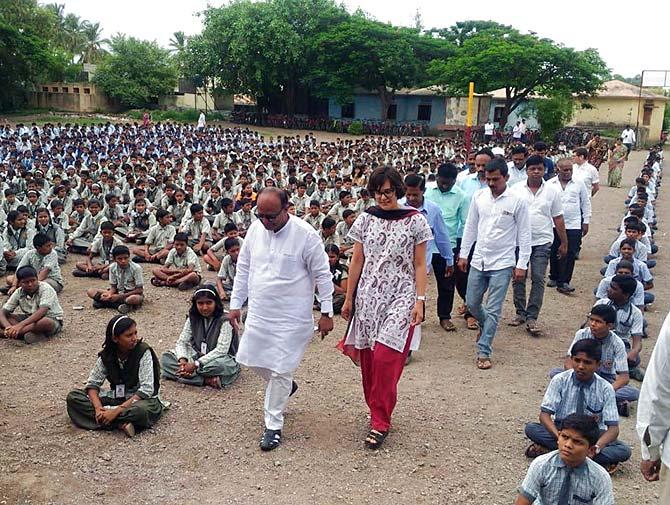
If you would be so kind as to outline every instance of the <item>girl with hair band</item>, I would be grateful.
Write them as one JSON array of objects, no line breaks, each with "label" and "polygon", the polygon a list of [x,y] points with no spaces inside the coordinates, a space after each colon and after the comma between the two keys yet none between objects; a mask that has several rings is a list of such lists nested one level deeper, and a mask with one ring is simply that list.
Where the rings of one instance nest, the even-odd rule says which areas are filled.
[{"label": "girl with hair band", "polygon": [[[105,340],[94,367],[90,373],[84,389],[75,389],[68,394],[66,401],[68,414],[74,424],[82,428],[91,430],[104,429],[110,430],[119,429],[129,437],[135,436],[136,431],[152,427],[161,416],[164,406],[158,396],[160,383],[160,366],[159,361],[152,348],[138,337],[136,322],[126,315],[119,315],[112,318],[107,324]],[[110,389],[102,392],[101,388],[106,379],[110,383]]]},{"label": "girl with hair band", "polygon": [[237,378],[240,372],[240,366],[235,360],[238,344],[238,337],[224,313],[223,304],[214,286],[206,285],[198,288],[192,296],[190,309],[185,323],[174,350],[163,353],[161,360],[164,378],[187,384],[202,386],[207,385],[216,389],[232,384]]},{"label": "girl with hair band", "polygon": [[58,257],[58,264],[64,264],[67,258],[67,249],[65,245],[65,234],[63,230],[59,225],[54,223],[52,220],[51,214],[48,209],[43,207],[37,209],[35,231],[47,235],[53,244]]}]

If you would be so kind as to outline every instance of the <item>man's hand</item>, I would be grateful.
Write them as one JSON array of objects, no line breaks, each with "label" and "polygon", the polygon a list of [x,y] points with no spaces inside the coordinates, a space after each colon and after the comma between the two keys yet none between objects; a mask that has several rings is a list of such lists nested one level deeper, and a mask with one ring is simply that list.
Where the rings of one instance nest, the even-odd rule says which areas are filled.
[{"label": "man's hand", "polygon": [[320,332],[322,340],[329,333],[333,330],[334,323],[332,318],[322,314],[318,322],[318,331]]},{"label": "man's hand", "polygon": [[567,256],[568,248],[568,244],[566,243],[561,243],[558,249],[557,254],[559,259],[565,258]]},{"label": "man's hand", "polygon": [[352,301],[350,299],[346,298],[345,297],[345,301],[342,307],[341,312],[341,316],[347,321],[349,321],[351,316],[353,305]]},{"label": "man's hand", "polygon": [[105,410],[102,406],[100,407],[95,409],[95,419],[98,424],[103,424],[104,417],[103,415],[105,411]]},{"label": "man's hand", "polygon": [[513,280],[517,282],[521,282],[525,280],[526,276],[527,270],[518,268],[514,268],[513,273]]},{"label": "man's hand", "polygon": [[651,482],[659,480],[660,471],[661,465],[660,459],[655,461],[647,460],[642,460],[640,466],[642,474],[647,481]]},{"label": "man's hand", "polygon": [[239,333],[240,329],[241,317],[241,311],[238,309],[231,309],[228,314],[228,318],[231,324],[235,330]]},{"label": "man's hand", "polygon": [[582,237],[586,236],[588,234],[589,230],[589,224],[585,223],[583,223],[582,226]]},{"label": "man's hand", "polygon": [[96,413],[96,421],[99,416],[99,423],[103,425],[108,425],[112,423],[121,413],[121,409],[117,407],[113,409],[101,409],[104,411],[97,415]]},{"label": "man's hand", "polygon": [[627,358],[629,362],[633,362],[637,360],[639,356],[639,351],[633,349],[627,353]]},{"label": "man's hand", "polygon": [[459,258],[458,261],[458,267],[463,273],[467,272],[468,261],[467,258]]},{"label": "man's hand", "polygon": [[445,270],[444,277],[447,278],[452,276],[454,272],[454,267],[452,266],[447,266]]},{"label": "man's hand", "polygon": [[193,376],[194,373],[197,367],[196,367],[195,363],[192,363],[187,362],[183,363],[180,363],[179,370],[178,368],[177,375],[178,375],[182,377],[189,377]]},{"label": "man's hand", "polygon": [[14,339],[18,338],[19,332],[19,331],[21,327],[17,324],[18,325],[9,326],[5,328],[4,333],[6,338],[10,339]]}]

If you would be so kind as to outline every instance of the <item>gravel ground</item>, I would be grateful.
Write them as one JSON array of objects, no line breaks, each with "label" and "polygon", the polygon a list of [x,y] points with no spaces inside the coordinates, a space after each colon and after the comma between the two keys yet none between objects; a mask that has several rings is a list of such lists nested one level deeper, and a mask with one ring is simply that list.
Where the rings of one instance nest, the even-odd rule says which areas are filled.
[{"label": "gravel ground", "polygon": [[[262,427],[263,384],[254,374],[245,369],[236,383],[221,392],[164,382],[160,394],[173,405],[155,427],[131,440],[119,433],[87,432],[73,427],[66,416],[64,399],[69,389],[83,385],[103,340],[105,325],[114,312],[92,309],[84,293],[86,287],[105,283],[71,277],[72,257],[64,268],[67,285],[61,299],[67,318],[62,338],[32,347],[0,339],[0,504],[171,503],[337,504],[341,503],[510,504],[526,469],[524,423],[537,419],[549,368],[557,365],[591,305],[603,257],[615,237],[627,189],[603,188],[594,199],[595,216],[576,269],[574,295],[567,297],[548,289],[539,323],[547,336],[534,340],[522,330],[505,325],[514,316],[510,290],[494,352],[494,369],[483,373],[474,367],[474,335],[459,319],[457,333],[443,333],[435,318],[433,280],[422,346],[401,380],[393,430],[381,451],[369,452],[362,445],[368,422],[358,370],[333,348],[345,327],[341,318],[326,341],[315,339],[295,377],[302,387],[288,406],[284,444],[268,455],[257,449]],[[136,317],[141,335],[160,353],[173,347],[186,314],[189,294],[151,287],[145,265],[147,302]],[[639,472],[639,452],[633,418],[623,420],[621,438],[634,446],[633,459],[620,467],[613,480],[618,504],[656,504],[659,485],[645,483]],[[645,342],[644,359],[648,359],[658,330],[668,309],[668,264],[663,260],[670,246],[664,216],[667,196],[663,193],[656,208],[660,218],[658,265],[655,270],[657,303],[647,315],[652,338]],[[628,185],[642,164],[643,153],[634,153],[623,177]],[[85,305],[84,311],[71,310],[75,305]]]}]

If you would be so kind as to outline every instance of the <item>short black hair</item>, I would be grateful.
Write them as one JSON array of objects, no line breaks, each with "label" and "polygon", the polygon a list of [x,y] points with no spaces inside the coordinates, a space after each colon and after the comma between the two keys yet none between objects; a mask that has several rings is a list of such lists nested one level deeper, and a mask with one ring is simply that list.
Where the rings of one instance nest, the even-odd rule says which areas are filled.
[{"label": "short black hair", "polygon": [[490,148],[486,147],[488,148],[483,148],[476,152],[474,156],[484,155],[490,157],[491,159],[495,158],[495,156],[493,152]]},{"label": "short black hair", "polygon": [[350,216],[354,214],[356,212],[350,209],[345,209],[342,214],[343,219],[345,219]]},{"label": "short black hair", "polygon": [[536,151],[544,151],[548,150],[548,147],[546,143],[542,141],[538,141],[534,143],[533,148]]},{"label": "short black hair", "polygon": [[320,202],[316,200],[311,200],[309,206],[312,207],[319,207],[320,209]]},{"label": "short black hair", "polygon": [[617,263],[616,270],[623,268],[630,270],[632,273],[634,269],[633,263],[628,260],[622,259]]},{"label": "short black hair", "polygon": [[544,166],[544,160],[542,156],[535,154],[530,156],[529,156],[527,160],[526,161],[526,167],[531,166],[537,165],[541,165]]},{"label": "short black hair", "polygon": [[113,222],[109,221],[103,221],[100,226],[100,230],[112,230],[112,232],[115,228]]},{"label": "short black hair", "polygon": [[180,233],[176,233],[174,237],[173,242],[178,242],[176,241],[188,243],[188,235],[187,233],[179,232]]},{"label": "short black hair", "polygon": [[515,145],[511,150],[511,155],[518,154],[522,154],[527,155],[528,151],[526,147],[521,145]]},{"label": "short black hair", "polygon": [[584,147],[579,147],[574,150],[574,154],[578,156],[587,157],[588,157],[588,150]]},{"label": "short black hair", "polygon": [[235,246],[239,246],[239,239],[235,238],[226,238],[224,242],[224,248],[227,252],[228,251],[233,247]]},{"label": "short black hair", "polygon": [[457,166],[452,163],[443,163],[438,166],[437,176],[440,177],[450,179],[456,179],[459,171]]},{"label": "short black hair", "polygon": [[422,176],[415,174],[411,173],[405,177],[404,182],[406,187],[418,188],[422,193],[425,189],[425,180]]},{"label": "short black hair", "polygon": [[37,278],[38,274],[35,268],[29,265],[25,265],[16,270],[15,277],[19,281],[30,278]]},{"label": "short black hair", "polygon": [[503,177],[508,176],[508,169],[507,162],[503,158],[497,157],[487,162],[485,166],[485,172],[492,172],[499,171]]},{"label": "short black hair", "polygon": [[613,324],[617,322],[617,317],[616,310],[608,304],[599,304],[593,306],[591,310],[591,315],[601,317],[607,324]]},{"label": "short black hair", "polygon": [[625,245],[627,245],[631,247],[635,250],[636,246],[636,240],[627,238],[621,241],[619,245],[619,249],[620,249]]},{"label": "short black hair", "polygon": [[205,210],[201,204],[195,203],[196,204],[192,204],[190,208],[191,215],[192,215]]},{"label": "short black hair", "polygon": [[602,345],[597,339],[593,338],[588,338],[586,339],[579,340],[571,347],[571,357],[576,357],[579,353],[583,353],[587,355],[587,357],[597,362],[600,362],[602,357]]},{"label": "short black hair", "polygon": [[227,207],[234,204],[233,200],[229,199],[231,198],[224,197],[221,201],[221,204],[222,208]]},{"label": "short black hair", "polygon": [[112,256],[115,260],[118,256],[126,255],[130,256],[130,251],[128,247],[124,245],[117,245],[119,246],[115,246],[112,250]]},{"label": "short black hair", "polygon": [[37,249],[45,245],[50,242],[51,242],[51,240],[48,235],[47,235],[43,233],[37,233],[33,238],[33,245],[35,249]]},{"label": "short black hair", "polygon": [[223,229],[224,233],[227,233],[231,231],[236,230],[237,232],[238,228],[237,225],[235,223],[229,222],[228,224],[227,222]]},{"label": "short black hair", "polygon": [[336,225],[336,223],[334,219],[330,217],[325,217],[321,224],[322,229],[327,229],[331,228]]},{"label": "short black hair", "polygon": [[391,186],[394,190],[397,198],[402,198],[405,194],[405,187],[400,174],[395,168],[388,166],[382,166],[375,169],[372,173],[369,179],[367,188],[370,194],[376,194],[381,188],[388,179]]},{"label": "short black hair", "polygon": [[598,424],[592,416],[574,413],[576,414],[571,414],[564,418],[561,423],[561,430],[567,430],[569,429],[575,431],[584,437],[588,441],[590,448],[596,445],[600,437],[600,432]]},{"label": "short black hair", "polygon": [[156,219],[159,220],[170,215],[170,213],[165,209],[161,208],[156,211]]},{"label": "short black hair", "polygon": [[617,274],[611,279],[610,283],[615,283],[619,286],[621,290],[625,295],[632,296],[635,292],[637,288],[637,282],[633,276],[629,275],[621,275]]}]

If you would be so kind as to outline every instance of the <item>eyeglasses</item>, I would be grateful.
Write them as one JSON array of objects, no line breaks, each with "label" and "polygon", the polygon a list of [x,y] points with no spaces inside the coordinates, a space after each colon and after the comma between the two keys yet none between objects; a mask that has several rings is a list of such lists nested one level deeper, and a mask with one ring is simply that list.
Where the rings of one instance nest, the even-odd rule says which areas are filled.
[{"label": "eyeglasses", "polygon": [[396,194],[396,193],[395,189],[390,188],[382,191],[375,190],[375,193],[374,191],[376,197],[380,197],[383,196],[387,198],[390,198]]},{"label": "eyeglasses", "polygon": [[280,211],[274,214],[262,214],[257,211],[254,212],[254,213],[258,219],[269,221],[273,221],[279,217],[285,209],[281,209]]}]

